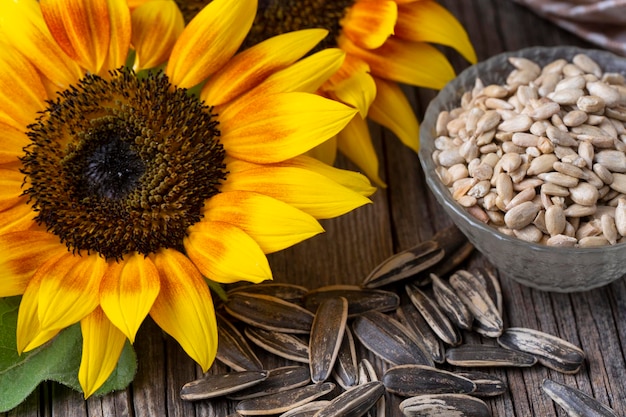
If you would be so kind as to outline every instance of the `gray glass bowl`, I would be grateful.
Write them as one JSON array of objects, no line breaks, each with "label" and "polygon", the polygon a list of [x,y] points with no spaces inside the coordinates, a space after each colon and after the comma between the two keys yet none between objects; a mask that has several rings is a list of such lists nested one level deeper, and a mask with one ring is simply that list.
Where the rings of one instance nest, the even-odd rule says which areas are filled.
[{"label": "gray glass bowl", "polygon": [[583,49],[574,47],[533,47],[514,52],[499,54],[467,69],[445,87],[429,105],[420,128],[420,160],[429,187],[437,200],[454,222],[475,246],[499,271],[501,276],[511,278],[524,285],[546,291],[563,292],[582,291],[602,286],[622,277],[626,272],[626,243],[609,246],[586,248],[551,247],[527,242],[504,234],[477,220],[453,199],[448,189],[440,180],[435,171],[436,167],[431,157],[434,150],[435,126],[439,112],[459,107],[462,94],[472,88],[477,77],[481,78],[484,84],[505,84],[506,78],[513,68],[508,61],[509,56],[527,57],[542,66],[559,58],[564,58],[570,61],[576,53],[586,53],[600,65],[604,72],[618,72],[626,75],[626,59],[604,51]]}]

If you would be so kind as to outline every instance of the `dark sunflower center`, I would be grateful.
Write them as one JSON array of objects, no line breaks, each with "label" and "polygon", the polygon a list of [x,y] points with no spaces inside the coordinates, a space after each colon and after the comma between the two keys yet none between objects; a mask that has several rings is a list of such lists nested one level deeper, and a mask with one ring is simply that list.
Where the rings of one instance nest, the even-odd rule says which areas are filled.
[{"label": "dark sunflower center", "polygon": [[[329,31],[328,36],[317,46],[316,50],[336,46],[336,39],[341,30],[340,22],[349,7],[353,5],[356,0],[259,0],[257,14],[252,28],[241,48],[247,48],[264,40],[283,33],[304,29],[315,28],[323,28]],[[191,20],[204,6],[212,1],[211,0],[175,0],[187,21]]]},{"label": "dark sunflower center", "polygon": [[220,184],[225,178],[224,151],[220,142],[216,119],[209,108],[187,94],[186,90],[172,87],[165,75],[159,74],[140,79],[129,70],[118,70],[108,79],[90,75],[59,95],[28,132],[31,141],[22,159],[27,187],[26,192],[37,215],[36,220],[57,236],[73,251],[96,252],[107,258],[119,259],[129,252],[152,253],[161,248],[175,248],[180,250],[188,227],[200,220],[204,202],[219,191]]}]

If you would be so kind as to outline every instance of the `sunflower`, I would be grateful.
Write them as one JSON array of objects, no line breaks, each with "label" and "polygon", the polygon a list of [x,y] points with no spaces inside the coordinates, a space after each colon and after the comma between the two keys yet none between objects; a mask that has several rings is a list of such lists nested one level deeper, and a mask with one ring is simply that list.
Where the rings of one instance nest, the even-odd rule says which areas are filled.
[{"label": "sunflower", "polygon": [[[476,55],[465,30],[452,14],[434,0],[266,0],[261,3],[251,30],[243,45],[252,45],[271,36],[297,29],[320,27],[327,29],[329,33],[317,48],[339,47],[348,54],[340,70],[320,88],[319,93],[359,109],[359,114],[332,140],[315,149],[312,154],[329,163],[333,163],[337,149],[350,159],[378,185],[385,186],[379,175],[379,163],[367,123],[369,119],[391,130],[406,146],[417,152],[419,147],[419,124],[403,88],[398,83],[439,90],[455,76],[455,72],[443,53],[431,43],[454,48],[471,63],[476,63]],[[187,21],[209,0],[176,0]],[[138,5],[146,0],[131,0]]]},{"label": "sunflower", "polygon": [[266,255],[290,246],[324,231],[317,219],[336,217],[369,202],[373,188],[363,175],[330,167],[303,154],[343,129],[357,111],[340,103],[303,91],[316,89],[341,66],[345,54],[336,48],[304,57],[328,34],[323,29],[303,30],[274,37],[236,54],[254,21],[257,0],[215,0],[186,25],[173,2],[158,0],[159,9],[141,6],[131,12],[126,0],[0,0],[0,183],[0,297],[22,295],[17,322],[17,351],[24,352],[41,346],[68,326],[79,322],[84,340],[78,378],[86,397],[94,393],[113,371],[126,340],[133,342],[139,327],[148,315],[206,371],[216,356],[217,330],[210,285],[245,280],[257,283],[272,277]]}]

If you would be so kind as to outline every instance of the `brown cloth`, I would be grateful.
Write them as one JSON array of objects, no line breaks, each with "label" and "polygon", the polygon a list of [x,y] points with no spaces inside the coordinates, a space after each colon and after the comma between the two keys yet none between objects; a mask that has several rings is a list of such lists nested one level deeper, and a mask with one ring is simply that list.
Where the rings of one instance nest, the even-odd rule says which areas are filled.
[{"label": "brown cloth", "polygon": [[626,56],[626,0],[513,0],[528,7],[541,16],[552,21],[557,25],[604,49],[610,50],[618,54]]}]

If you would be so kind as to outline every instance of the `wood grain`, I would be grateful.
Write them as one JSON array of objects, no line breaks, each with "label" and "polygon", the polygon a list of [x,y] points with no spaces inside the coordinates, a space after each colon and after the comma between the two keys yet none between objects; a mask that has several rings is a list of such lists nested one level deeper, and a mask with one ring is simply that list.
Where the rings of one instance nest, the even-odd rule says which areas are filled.
[{"label": "wood grain", "polygon": [[[269,256],[276,281],[298,284],[313,288],[321,285],[338,283],[357,284],[378,264],[391,255],[415,245],[450,223],[427,190],[417,156],[401,145],[390,132],[372,125],[375,145],[382,158],[382,174],[389,187],[374,194],[372,204],[340,218],[323,222],[325,233],[287,250]],[[567,294],[552,294],[529,289],[507,280],[501,280],[505,304],[505,326],[531,327],[562,337],[582,347],[588,358],[577,375],[564,375],[539,366],[528,369],[495,370],[490,371],[506,380],[510,388],[507,394],[487,401],[494,416],[536,416],[549,417],[566,415],[540,389],[541,380],[548,378],[571,385],[593,395],[621,415],[626,415],[626,390],[623,382],[626,377],[626,283],[623,278],[605,287],[583,293]],[[234,411],[234,403],[223,400],[184,402],[178,396],[182,384],[201,376],[201,372],[176,343],[148,320],[139,331],[136,344],[139,368],[135,381],[128,389],[103,397],[84,401],[80,395],[54,383],[44,383],[21,406],[1,417],[57,416],[62,417],[133,416],[140,417],[225,416]],[[534,45],[575,45],[589,47],[586,43],[508,0],[440,0],[442,4],[459,19],[467,30],[481,60],[503,51],[510,51]],[[428,103],[435,95],[435,91],[407,89],[420,119]],[[444,49],[458,72],[468,65],[453,51]],[[286,362],[266,355],[261,358],[266,367],[282,365]],[[476,252],[467,265],[487,265]],[[227,368],[216,362],[211,372],[224,372]],[[388,407],[396,407],[400,399],[392,398]],[[355,168],[341,158],[339,164],[344,167]],[[400,415],[396,408],[390,409],[389,416]],[[470,340],[481,341],[477,336],[468,336]]]}]

